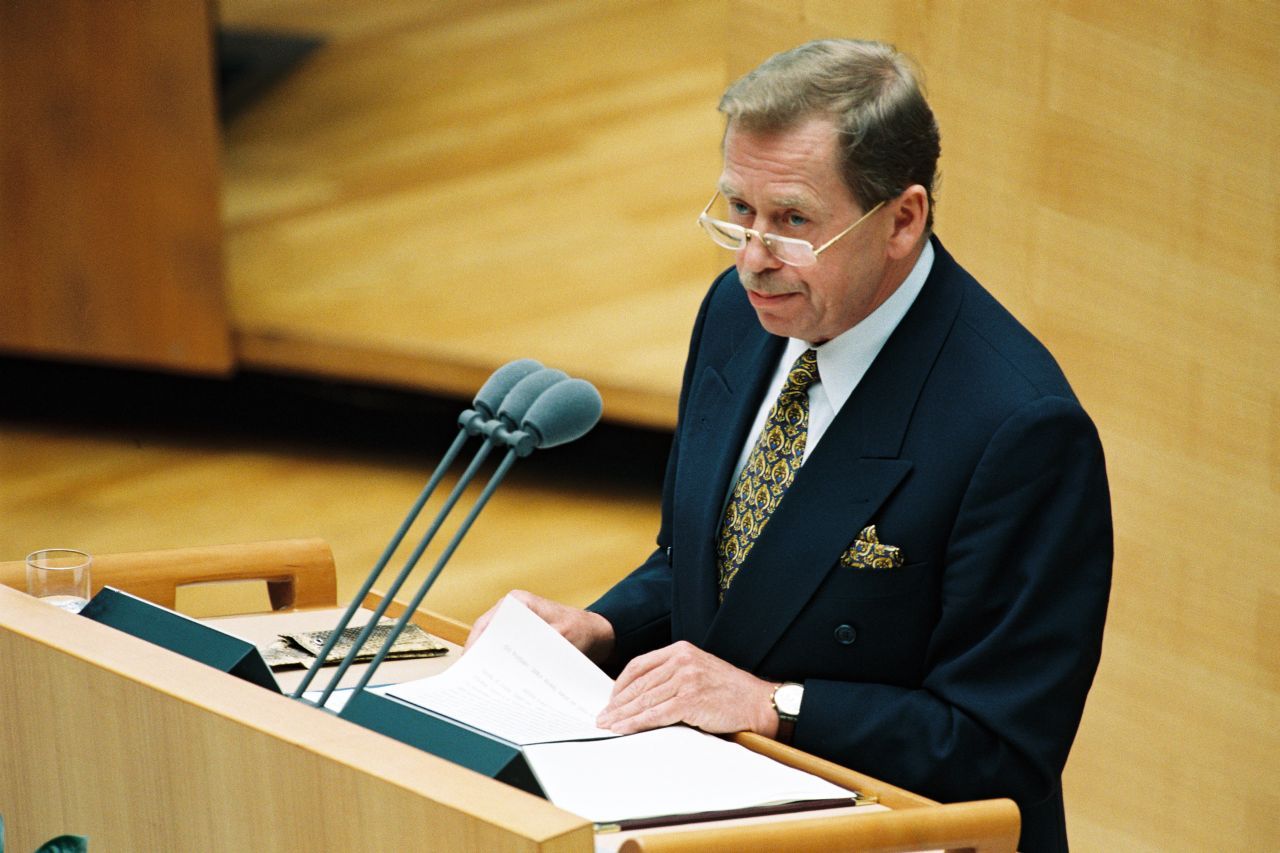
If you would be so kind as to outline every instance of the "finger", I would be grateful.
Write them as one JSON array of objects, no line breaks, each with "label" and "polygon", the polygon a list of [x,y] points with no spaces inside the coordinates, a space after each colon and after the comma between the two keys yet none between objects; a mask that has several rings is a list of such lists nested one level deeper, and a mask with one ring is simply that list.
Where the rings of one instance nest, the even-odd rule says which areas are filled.
[{"label": "finger", "polygon": [[[502,603],[503,598],[498,601],[474,622],[463,649],[464,652],[471,647],[489,625]],[[512,590],[507,594],[520,601],[532,610],[534,610],[533,600],[537,598],[533,594],[523,590]]]},{"label": "finger", "polygon": [[681,699],[681,673],[678,668],[663,665],[647,671],[632,681],[622,693],[613,697],[600,714],[597,725],[608,728],[620,720],[634,717],[651,709]]},{"label": "finger", "polygon": [[544,622],[559,631],[563,613],[566,608],[556,602],[541,597],[525,590],[513,590],[509,594],[520,602],[531,612]]},{"label": "finger", "polygon": [[507,594],[518,600],[531,610],[537,611],[538,603],[544,600],[529,591],[521,589],[513,589]]},{"label": "finger", "polygon": [[678,696],[673,696],[648,707],[635,707],[617,717],[604,727],[617,734],[629,734],[675,724],[683,721],[685,716]]},{"label": "finger", "polygon": [[615,693],[632,681],[662,667],[671,667],[679,670],[696,664],[700,655],[704,654],[687,642],[679,641],[672,644],[632,659],[624,669],[615,683]]},{"label": "finger", "polygon": [[493,619],[500,604],[500,602],[492,607],[474,622],[472,627],[465,642],[463,650],[464,652],[472,646],[479,638]]},{"label": "finger", "polygon": [[490,620],[492,610],[482,615],[473,625],[464,644],[463,651],[467,651],[476,642],[487,626]]},{"label": "finger", "polygon": [[665,685],[659,685],[651,689],[638,689],[634,694],[620,701],[612,700],[604,708],[598,718],[597,725],[608,727],[619,720],[634,716],[639,713],[671,699],[676,694]]},{"label": "finger", "polygon": [[670,657],[668,649],[664,648],[633,659],[625,668],[616,680],[610,696],[609,705],[615,707],[627,704],[638,696],[670,678],[670,673],[663,670]]}]

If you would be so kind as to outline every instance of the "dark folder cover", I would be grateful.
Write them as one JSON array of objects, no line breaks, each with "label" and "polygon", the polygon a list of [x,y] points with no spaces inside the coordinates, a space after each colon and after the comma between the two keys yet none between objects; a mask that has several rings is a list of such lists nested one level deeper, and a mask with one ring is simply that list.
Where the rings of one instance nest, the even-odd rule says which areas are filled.
[{"label": "dark folder cover", "polygon": [[111,587],[105,587],[80,611],[81,615],[279,693],[279,686],[257,648],[250,643],[158,605]]},{"label": "dark folder cover", "polygon": [[520,747],[498,737],[394,698],[361,690],[352,695],[338,714],[342,718],[538,796],[545,796]]}]

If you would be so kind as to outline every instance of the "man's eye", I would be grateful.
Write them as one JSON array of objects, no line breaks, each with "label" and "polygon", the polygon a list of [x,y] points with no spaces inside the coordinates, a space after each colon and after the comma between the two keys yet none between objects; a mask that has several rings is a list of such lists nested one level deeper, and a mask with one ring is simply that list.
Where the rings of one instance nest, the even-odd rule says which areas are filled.
[{"label": "man's eye", "polygon": [[790,227],[799,228],[808,224],[809,220],[804,216],[794,213],[790,213],[786,218],[787,223]]},{"label": "man's eye", "polygon": [[730,202],[729,207],[730,211],[733,215],[745,217],[750,215],[751,212],[749,206],[741,202]]}]

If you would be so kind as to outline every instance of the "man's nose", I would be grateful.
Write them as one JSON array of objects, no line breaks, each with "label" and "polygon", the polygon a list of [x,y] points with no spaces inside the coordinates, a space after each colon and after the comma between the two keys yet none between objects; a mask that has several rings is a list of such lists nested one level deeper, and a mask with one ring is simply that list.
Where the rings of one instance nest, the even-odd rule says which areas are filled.
[{"label": "man's nose", "polygon": [[751,233],[747,235],[746,245],[739,251],[738,262],[739,266],[751,272],[758,273],[763,271],[780,267],[781,263],[778,259],[766,246],[758,234]]}]

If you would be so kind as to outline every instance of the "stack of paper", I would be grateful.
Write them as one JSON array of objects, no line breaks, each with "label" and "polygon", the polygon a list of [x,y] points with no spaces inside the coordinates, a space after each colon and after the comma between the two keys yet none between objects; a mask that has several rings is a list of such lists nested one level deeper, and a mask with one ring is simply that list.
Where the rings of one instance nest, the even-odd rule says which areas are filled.
[{"label": "stack of paper", "polygon": [[520,745],[540,784],[554,804],[597,823],[663,815],[690,814],[796,801],[854,797],[854,793],[808,773],[791,768],[731,742],[681,725],[622,737],[595,726],[595,719],[608,701],[613,682],[573,646],[514,597],[506,597],[484,634],[459,661],[440,675],[387,688],[387,694]]}]

